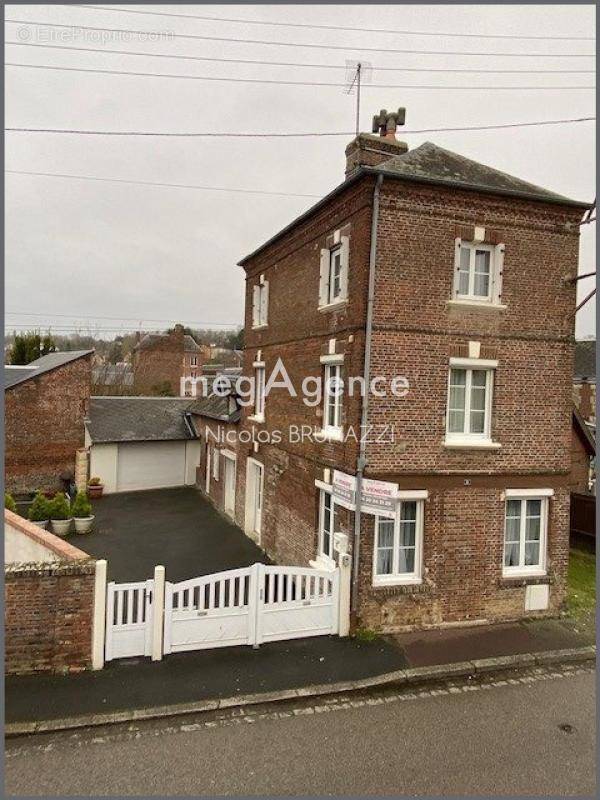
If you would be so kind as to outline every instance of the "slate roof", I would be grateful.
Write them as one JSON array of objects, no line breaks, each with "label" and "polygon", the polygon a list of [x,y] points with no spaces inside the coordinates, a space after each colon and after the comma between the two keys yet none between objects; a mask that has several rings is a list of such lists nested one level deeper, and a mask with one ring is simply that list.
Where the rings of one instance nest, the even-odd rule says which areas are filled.
[{"label": "slate roof", "polygon": [[491,193],[564,204],[588,206],[558,194],[472,160],[429,142],[425,142],[418,147],[403,154],[391,158],[372,168],[373,171],[411,181],[448,185]]},{"label": "slate roof", "polygon": [[203,349],[201,347],[190,334],[184,334],[184,352],[199,352]]},{"label": "slate roof", "polygon": [[187,411],[193,415],[206,417],[217,420],[235,423],[240,419],[240,411],[238,407],[232,408],[231,396],[223,397],[213,394],[203,398],[197,398],[191,402]]},{"label": "slate roof", "polygon": [[195,438],[186,422],[185,413],[191,402],[190,398],[152,397],[91,397],[90,408],[86,425],[93,443],[148,441],[171,441],[191,439]]},{"label": "slate roof", "polygon": [[68,351],[51,353],[34,360],[24,367],[26,368],[8,365],[4,365],[4,386],[6,390],[26,381],[40,376],[50,371],[66,365],[80,358],[93,354],[94,350],[82,350],[80,351]]},{"label": "slate roof", "polygon": [[596,340],[582,340],[575,343],[575,353],[574,376],[576,379],[586,378],[595,382],[596,374]]},{"label": "slate roof", "polygon": [[133,386],[133,370],[130,364],[105,364],[92,368],[92,384],[112,385]]},{"label": "slate roof", "polygon": [[585,448],[589,455],[596,456],[595,429],[588,425],[578,409],[574,405],[573,410],[573,423],[575,431],[577,432]]},{"label": "slate roof", "polygon": [[[135,350],[144,349],[151,347],[160,340],[168,338],[170,334],[164,333],[147,333],[134,347]],[[183,337],[183,347],[185,352],[199,352],[203,349],[201,347],[190,334],[185,334]]]},{"label": "slate roof", "polygon": [[387,177],[414,182],[451,186],[488,193],[579,207],[583,210],[590,207],[590,203],[573,200],[467,158],[426,141],[420,146],[401,155],[395,156],[373,167],[363,166],[314,205],[249,254],[239,261],[238,265],[243,266],[249,260],[326,204],[338,194],[353,184],[365,175],[382,173]]}]

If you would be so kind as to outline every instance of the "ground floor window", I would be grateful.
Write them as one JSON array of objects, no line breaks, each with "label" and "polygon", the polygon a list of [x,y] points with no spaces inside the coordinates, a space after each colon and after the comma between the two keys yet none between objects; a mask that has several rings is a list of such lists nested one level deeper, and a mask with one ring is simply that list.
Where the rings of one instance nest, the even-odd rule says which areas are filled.
[{"label": "ground floor window", "polygon": [[337,522],[337,510],[331,492],[321,489],[320,494],[319,529],[318,555],[322,556],[334,560],[334,535]]},{"label": "ground floor window", "polygon": [[504,574],[536,574],[545,573],[547,526],[547,517],[548,497],[542,496],[512,496],[507,492],[505,511],[504,549],[503,568]]},{"label": "ground floor window", "polygon": [[421,582],[422,564],[423,521],[423,501],[406,499],[399,502],[395,517],[391,518],[378,516],[375,519],[375,543],[373,577],[374,584],[415,583]]}]

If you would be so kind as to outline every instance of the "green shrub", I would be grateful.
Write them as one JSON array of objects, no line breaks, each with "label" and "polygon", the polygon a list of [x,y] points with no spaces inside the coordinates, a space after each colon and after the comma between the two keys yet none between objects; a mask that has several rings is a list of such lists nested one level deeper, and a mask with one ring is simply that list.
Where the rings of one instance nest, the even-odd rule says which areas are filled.
[{"label": "green shrub", "polygon": [[54,497],[49,503],[50,517],[51,520],[65,520],[70,519],[71,515],[70,510],[70,505],[68,500],[64,493],[60,492],[57,492]]},{"label": "green shrub", "polygon": [[15,501],[11,494],[5,492],[5,508],[17,514],[17,506]]},{"label": "green shrub", "polygon": [[71,513],[74,518],[85,518],[91,516],[92,512],[92,507],[85,492],[79,491],[71,507]]},{"label": "green shrub", "polygon": [[48,520],[50,516],[49,502],[43,494],[39,490],[35,495],[34,499],[28,511],[28,520],[35,522]]}]

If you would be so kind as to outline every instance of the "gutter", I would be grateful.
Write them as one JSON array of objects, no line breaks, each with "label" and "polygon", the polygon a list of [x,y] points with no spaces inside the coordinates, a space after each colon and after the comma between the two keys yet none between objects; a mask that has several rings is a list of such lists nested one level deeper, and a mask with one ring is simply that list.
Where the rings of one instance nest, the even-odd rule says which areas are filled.
[{"label": "gutter", "polygon": [[377,177],[373,195],[373,204],[369,261],[369,273],[365,343],[364,378],[365,394],[362,401],[359,452],[357,461],[353,551],[352,591],[351,596],[351,611],[354,616],[357,610],[358,602],[359,559],[361,521],[361,500],[363,475],[366,464],[366,447],[365,434],[367,427],[369,404],[369,394],[371,359],[371,349],[373,322],[373,311],[375,288],[375,271],[377,251],[377,236],[379,209],[380,190],[383,183],[384,176],[381,172]]}]

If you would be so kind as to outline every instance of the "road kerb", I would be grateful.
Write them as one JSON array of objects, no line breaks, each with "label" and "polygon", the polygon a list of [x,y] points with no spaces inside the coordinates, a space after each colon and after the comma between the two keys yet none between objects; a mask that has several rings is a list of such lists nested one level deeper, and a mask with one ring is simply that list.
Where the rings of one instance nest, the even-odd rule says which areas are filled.
[{"label": "road kerb", "polygon": [[317,685],[218,699],[205,700],[160,706],[132,709],[59,719],[5,723],[5,738],[91,727],[188,715],[216,710],[272,703],[298,698],[307,699],[311,697],[349,693],[371,688],[420,682],[437,681],[448,678],[522,667],[530,667],[536,664],[542,665],[590,661],[596,659],[596,646],[521,654],[463,662],[405,669],[357,680]]}]

